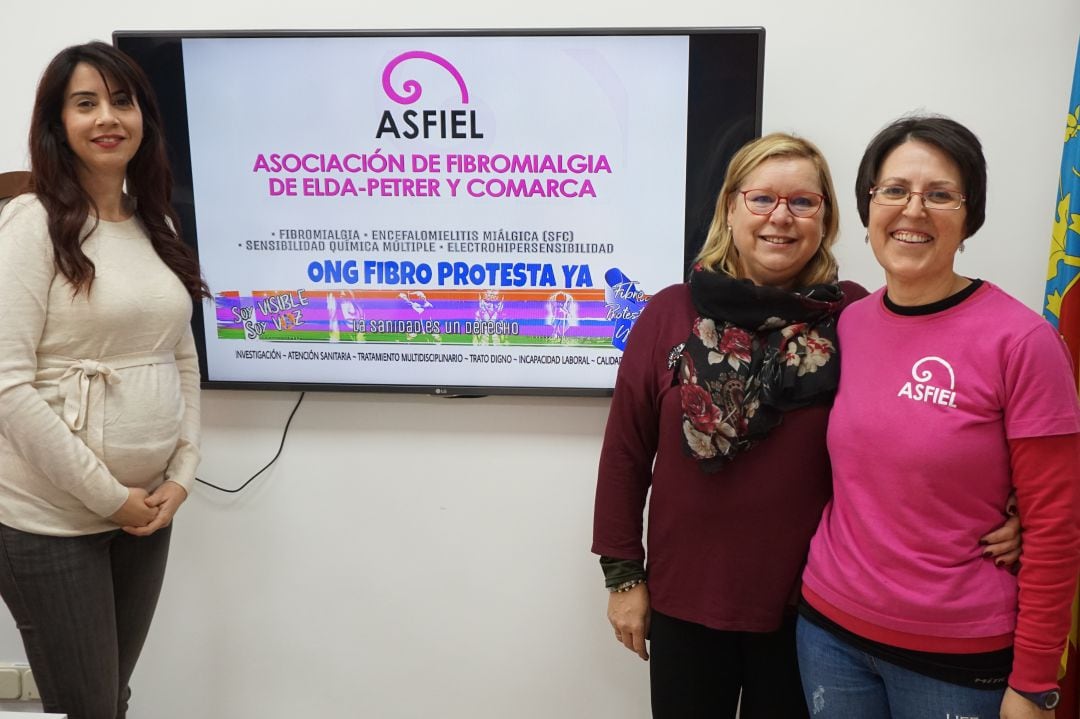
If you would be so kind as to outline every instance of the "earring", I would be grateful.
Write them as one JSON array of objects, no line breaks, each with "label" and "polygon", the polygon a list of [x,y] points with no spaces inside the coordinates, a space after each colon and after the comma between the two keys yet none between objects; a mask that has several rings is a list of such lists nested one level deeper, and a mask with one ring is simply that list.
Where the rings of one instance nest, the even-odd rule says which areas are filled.
[{"label": "earring", "polygon": [[869,244],[869,236],[868,231],[865,235],[864,242],[867,244]]},{"label": "earring", "polygon": [[730,234],[732,231],[732,227],[729,223],[727,226],[727,230]]},{"label": "earring", "polygon": [[961,254],[965,251],[965,245],[962,241],[959,245],[958,249]]}]

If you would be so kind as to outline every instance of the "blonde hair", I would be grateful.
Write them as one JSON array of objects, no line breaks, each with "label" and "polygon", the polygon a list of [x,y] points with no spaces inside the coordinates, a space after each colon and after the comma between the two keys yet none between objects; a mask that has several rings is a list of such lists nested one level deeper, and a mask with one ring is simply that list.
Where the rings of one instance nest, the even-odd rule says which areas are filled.
[{"label": "blonde hair", "polygon": [[803,158],[811,161],[817,169],[824,199],[822,210],[825,214],[823,219],[824,235],[818,250],[795,279],[794,286],[800,287],[836,281],[838,264],[831,250],[838,237],[839,223],[835,191],[828,166],[820,150],[807,140],[783,133],[773,133],[746,143],[732,158],[728,166],[723,185],[716,202],[715,211],[704,243],[695,261],[706,270],[722,272],[736,278],[740,277],[738,256],[728,219],[728,208],[746,178],[764,162],[774,158]]}]

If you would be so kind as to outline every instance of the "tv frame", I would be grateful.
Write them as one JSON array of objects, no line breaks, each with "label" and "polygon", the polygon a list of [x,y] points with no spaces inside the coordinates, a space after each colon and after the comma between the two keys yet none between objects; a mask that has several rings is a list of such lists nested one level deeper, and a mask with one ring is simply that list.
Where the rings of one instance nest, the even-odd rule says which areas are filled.
[{"label": "tv frame", "polygon": [[[683,277],[687,273],[709,223],[728,159],[742,144],[761,135],[764,86],[765,27],[756,26],[734,27],[550,28],[448,29],[292,30],[118,30],[113,32],[113,45],[135,57],[157,91],[162,77],[172,76],[172,86],[185,90],[169,97],[157,92],[174,180],[173,204],[180,218],[184,241],[198,252],[188,127],[182,44],[185,39],[293,38],[363,38],[488,37],[689,36],[735,35],[757,41],[753,81],[756,88],[752,118],[745,115],[711,139],[704,138],[711,132],[688,111],[687,150],[700,141],[711,149],[712,159],[700,160],[687,155],[685,230],[683,248]],[[614,389],[530,386],[428,385],[241,381],[208,379],[203,303],[195,302],[191,322],[198,352],[202,389],[340,392],[376,392],[418,394],[442,397],[525,396],[610,396]],[[692,63],[688,70],[688,102],[693,100],[693,84],[709,80],[696,74]],[[173,54],[148,58],[144,52],[168,50]],[[184,139],[184,149],[178,148],[173,141],[179,135]],[[132,52],[136,43],[144,43],[143,52]]]}]

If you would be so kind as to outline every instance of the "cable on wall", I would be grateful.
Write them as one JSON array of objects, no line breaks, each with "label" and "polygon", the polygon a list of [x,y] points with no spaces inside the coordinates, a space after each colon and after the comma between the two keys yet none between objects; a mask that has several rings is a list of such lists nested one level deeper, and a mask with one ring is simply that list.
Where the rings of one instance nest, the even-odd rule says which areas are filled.
[{"label": "cable on wall", "polygon": [[276,462],[281,455],[291,423],[307,392],[301,392],[299,397],[289,416],[285,425],[279,446],[276,453],[268,463],[238,487],[233,489],[222,487],[196,477],[195,480],[204,485],[225,493],[237,493],[245,489],[248,485]]}]

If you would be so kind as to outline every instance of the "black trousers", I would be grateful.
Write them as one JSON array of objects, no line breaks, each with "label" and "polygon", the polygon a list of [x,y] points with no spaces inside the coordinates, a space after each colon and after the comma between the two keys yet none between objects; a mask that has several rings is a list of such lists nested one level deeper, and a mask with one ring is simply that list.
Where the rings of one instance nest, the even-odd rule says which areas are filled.
[{"label": "black trousers", "polygon": [[798,671],[795,638],[795,616],[786,619],[779,631],[767,633],[719,631],[652,611],[650,628],[650,677],[653,719],[735,719],[741,691],[742,699],[740,719],[806,719],[808,715]]},{"label": "black trousers", "polygon": [[165,571],[171,528],[165,528],[148,537],[136,537],[117,530],[92,535],[60,537],[27,533],[0,524],[0,593],[9,608],[19,630],[46,712],[66,713],[70,719],[125,719],[130,691],[128,683],[144,643],[155,610]]}]

